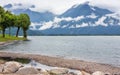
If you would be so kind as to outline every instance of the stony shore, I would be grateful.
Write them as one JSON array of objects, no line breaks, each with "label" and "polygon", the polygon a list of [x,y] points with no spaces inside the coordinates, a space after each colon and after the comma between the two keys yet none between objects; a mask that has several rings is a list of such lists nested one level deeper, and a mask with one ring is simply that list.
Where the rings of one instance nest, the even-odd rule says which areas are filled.
[{"label": "stony shore", "polygon": [[[96,75],[102,75],[106,74],[109,75],[107,74],[112,75],[116,75],[114,74],[120,75],[120,68],[118,67],[114,67],[110,65],[105,64],[101,64],[93,62],[89,62],[80,60],[68,59],[59,58],[55,57],[52,57],[40,55],[29,54],[17,53],[16,53],[0,52],[0,58],[14,59],[18,58],[22,58],[27,59],[34,60],[42,64],[49,65],[47,66],[59,67],[73,69],[78,70],[81,72],[79,73],[84,72],[86,73],[84,74],[83,73],[79,75],[86,75],[87,75],[95,73],[95,72],[100,73],[102,74],[93,74]],[[68,74],[65,74],[66,75],[74,75],[72,74],[66,73]],[[64,74],[60,74],[61,75],[63,75],[65,75]],[[46,74],[41,74],[44,75]]]}]

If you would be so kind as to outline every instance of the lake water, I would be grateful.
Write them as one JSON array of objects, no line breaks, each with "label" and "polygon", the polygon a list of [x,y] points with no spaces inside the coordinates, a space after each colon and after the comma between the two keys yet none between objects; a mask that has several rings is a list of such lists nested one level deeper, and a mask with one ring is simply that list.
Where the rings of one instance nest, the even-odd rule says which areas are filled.
[{"label": "lake water", "polygon": [[92,61],[100,63],[105,63],[120,67],[120,36],[29,36],[31,37],[27,37],[32,41],[26,41],[20,42],[14,45],[10,45],[6,47],[1,48],[0,51],[4,51],[25,53],[38,54],[50,56],[54,56],[58,57],[74,59],[79,59],[88,61]]}]

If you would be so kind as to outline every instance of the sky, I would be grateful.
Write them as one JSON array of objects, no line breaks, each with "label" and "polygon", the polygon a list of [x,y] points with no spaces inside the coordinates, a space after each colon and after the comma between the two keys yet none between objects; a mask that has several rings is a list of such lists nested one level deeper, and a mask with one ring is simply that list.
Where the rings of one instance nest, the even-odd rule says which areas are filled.
[{"label": "sky", "polygon": [[[97,6],[103,8],[108,9],[115,12],[119,12],[120,10],[120,0],[0,0],[0,5],[3,6],[10,3],[14,5],[20,3],[24,5],[20,7],[19,6],[18,8],[27,8],[31,6],[31,5],[35,5],[35,8],[31,8],[32,10],[42,12],[47,11],[47,10],[52,12],[56,14],[61,14],[71,7],[76,4],[80,4],[85,2],[88,1],[90,2],[90,5]],[[17,8],[18,7],[16,5],[16,7],[13,8]]]}]

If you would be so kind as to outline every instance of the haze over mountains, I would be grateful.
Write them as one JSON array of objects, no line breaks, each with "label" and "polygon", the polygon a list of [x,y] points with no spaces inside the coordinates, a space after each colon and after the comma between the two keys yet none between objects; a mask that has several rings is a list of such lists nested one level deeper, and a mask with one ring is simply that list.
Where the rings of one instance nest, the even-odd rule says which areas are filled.
[{"label": "haze over mountains", "polygon": [[30,30],[32,30],[31,34],[32,33],[43,34],[71,34],[75,35],[84,34],[90,34],[88,35],[95,34],[106,34],[115,35],[120,34],[120,14],[103,8],[90,5],[89,2],[86,2],[82,4],[77,4],[73,6],[72,7],[62,14],[58,15],[53,14],[53,13],[48,11],[42,12],[38,12],[31,10],[36,6],[34,5],[29,6],[29,8],[15,8],[13,9],[14,6],[22,6],[22,4],[13,4],[15,5],[9,4],[8,4],[3,7],[11,11],[16,14],[25,13],[26,13],[30,16],[32,24],[31,25]]}]

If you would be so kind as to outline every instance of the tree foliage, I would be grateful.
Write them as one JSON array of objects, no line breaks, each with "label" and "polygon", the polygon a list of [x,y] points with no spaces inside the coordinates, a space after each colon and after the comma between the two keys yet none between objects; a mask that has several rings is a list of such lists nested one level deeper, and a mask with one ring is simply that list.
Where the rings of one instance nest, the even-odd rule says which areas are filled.
[{"label": "tree foliage", "polygon": [[26,14],[20,14],[21,22],[21,26],[23,30],[23,34],[24,38],[27,38],[27,32],[26,32],[29,28],[30,23],[30,19],[28,15]]},{"label": "tree foliage", "polygon": [[27,14],[23,14],[17,15],[13,14],[9,11],[5,11],[0,5],[0,28],[2,31],[3,37],[5,37],[5,32],[8,27],[9,31],[9,35],[11,31],[11,27],[17,27],[18,28],[16,32],[16,37],[18,37],[20,28],[22,28],[23,32],[24,39],[25,38],[27,38],[27,31],[29,28],[30,23],[30,19],[28,15]]}]

